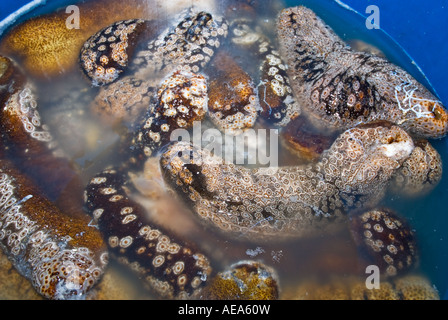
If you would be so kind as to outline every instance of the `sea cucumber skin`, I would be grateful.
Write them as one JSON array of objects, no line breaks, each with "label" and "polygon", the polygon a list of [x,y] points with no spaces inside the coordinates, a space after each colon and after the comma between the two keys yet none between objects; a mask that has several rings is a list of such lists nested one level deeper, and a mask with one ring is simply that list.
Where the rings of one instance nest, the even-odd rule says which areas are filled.
[{"label": "sea cucumber skin", "polygon": [[30,280],[37,292],[50,299],[83,299],[92,287],[100,280],[108,261],[108,253],[101,234],[93,227],[88,225],[89,219],[70,217],[64,214],[35,188],[32,182],[15,169],[11,163],[6,160],[0,160],[0,245],[19,272]]},{"label": "sea cucumber skin", "polygon": [[148,219],[145,209],[128,197],[125,189],[126,175],[114,169],[107,169],[93,177],[88,184],[85,191],[85,202],[86,210],[93,216],[93,222],[104,235],[111,254],[121,263],[128,266],[138,274],[148,288],[163,298],[176,299],[186,299],[196,297],[205,285],[212,270],[210,263],[206,256],[192,246],[178,238],[173,236],[166,230]]},{"label": "sea cucumber skin", "polygon": [[16,167],[30,178],[36,186],[40,188],[50,200],[56,200],[67,185],[78,178],[76,169],[70,161],[66,158],[64,153],[52,135],[47,124],[42,119],[39,112],[39,98],[36,93],[36,86],[26,78],[20,67],[11,59],[4,57],[0,57],[1,62],[10,70],[1,76],[0,83],[1,108],[0,113],[0,137],[3,149],[2,155],[13,160]]},{"label": "sea cucumber skin", "polygon": [[[41,120],[33,87],[10,58],[0,57],[0,61],[3,71],[0,77],[1,108],[0,117],[1,138],[0,145],[0,246],[18,271],[31,282],[36,291],[46,298],[53,299],[84,299],[92,287],[100,280],[108,261],[108,252],[100,232],[89,224],[89,217],[76,208],[70,215],[52,202],[59,195],[66,198],[61,202],[70,203],[77,195],[73,192],[62,195],[61,191],[69,182],[77,179],[75,172],[66,159],[56,154],[56,145],[45,124]],[[49,184],[49,188],[45,188],[45,183]]]},{"label": "sea cucumber skin", "polygon": [[285,126],[292,120],[296,118],[300,115],[300,104],[294,99],[287,72],[287,65],[284,63],[274,45],[265,35],[256,30],[252,19],[236,19],[230,23],[229,36],[231,42],[234,48],[244,50],[244,57],[249,64],[256,60],[259,65],[257,75],[258,82],[257,87],[259,102],[261,108],[260,113],[260,117],[268,123],[281,127]]},{"label": "sea cucumber skin", "polygon": [[137,130],[126,137],[123,144],[123,156],[129,158],[128,164],[134,171],[142,170],[145,160],[156,155],[161,147],[170,141],[172,133],[177,129],[190,129],[196,121],[201,121],[206,115],[208,108],[208,85],[206,77],[200,74],[184,71],[177,71],[165,78],[154,94],[150,98],[150,103],[146,112]]},{"label": "sea cucumber skin", "polygon": [[80,53],[80,62],[82,69],[88,78],[92,81],[92,85],[97,86],[105,85],[114,82],[126,69],[133,52],[138,41],[145,34],[150,33],[149,28],[154,26],[150,22],[140,19],[132,19],[128,20],[118,21],[104,28],[93,35],[84,43]]},{"label": "sea cucumber skin", "polygon": [[161,157],[160,162],[165,181],[174,190],[191,206],[198,218],[208,226],[213,226],[220,231],[250,240],[274,240],[306,237],[315,235],[319,232],[330,232],[346,221],[346,214],[350,211],[376,206],[382,198],[392,176],[395,172],[409,156],[414,148],[412,139],[405,131],[396,126],[383,125],[350,129],[340,135],[317,163],[303,166],[290,167],[251,169],[228,163],[205,149],[201,149],[189,143],[179,142],[169,145]]},{"label": "sea cucumber skin", "polygon": [[415,268],[419,262],[419,252],[415,234],[407,221],[401,216],[389,209],[374,209],[359,215],[355,215],[350,218],[350,229],[361,258],[365,260],[364,264],[369,265],[376,265],[380,270],[382,277],[393,277],[404,274]]},{"label": "sea cucumber skin", "polygon": [[346,129],[361,123],[366,123],[378,120],[386,120],[399,125],[406,130],[420,137],[427,138],[442,138],[448,132],[448,114],[441,102],[429,91],[404,70],[384,59],[367,53],[354,51],[349,47],[311,10],[302,6],[285,9],[280,13],[277,23],[277,30],[279,39],[281,56],[287,63],[292,88],[297,99],[302,102],[303,109],[325,125],[330,125],[336,128]]},{"label": "sea cucumber skin", "polygon": [[197,73],[209,62],[214,53],[220,46],[222,41],[227,37],[228,29],[227,22],[221,17],[204,11],[196,12],[193,8],[182,12],[174,19],[180,23],[166,29],[158,38],[149,42],[144,50],[138,52],[130,65],[130,70],[138,77],[146,78],[156,76],[165,76],[173,72],[182,70]]},{"label": "sea cucumber skin", "polygon": [[415,149],[411,155],[397,172],[393,178],[391,185],[391,191],[401,196],[409,198],[423,197],[428,194],[436,188],[440,182],[443,176],[443,165],[441,157],[436,148],[430,144],[427,140],[422,139],[415,141]]},{"label": "sea cucumber skin", "polygon": [[230,54],[222,51],[216,54],[213,59],[209,68],[208,93],[208,114],[211,119],[218,129],[226,133],[234,135],[240,134],[248,129],[253,128],[257,120],[259,111],[259,104],[256,89],[251,77],[243,69],[233,58]]}]

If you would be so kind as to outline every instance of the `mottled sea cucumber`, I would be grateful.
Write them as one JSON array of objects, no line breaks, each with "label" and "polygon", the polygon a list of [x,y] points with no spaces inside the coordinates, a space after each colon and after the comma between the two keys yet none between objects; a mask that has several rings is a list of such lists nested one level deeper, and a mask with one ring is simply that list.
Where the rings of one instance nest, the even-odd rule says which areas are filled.
[{"label": "mottled sea cucumber", "polygon": [[334,134],[318,132],[315,129],[307,120],[306,116],[300,116],[289,122],[280,133],[282,145],[286,147],[290,151],[298,156],[298,158],[307,161],[317,161],[323,152],[330,147],[334,140],[335,139]]},{"label": "mottled sea cucumber", "polygon": [[302,6],[285,9],[280,13],[277,23],[277,29],[281,55],[289,67],[288,72],[293,90],[297,99],[301,101],[302,108],[324,126],[329,125],[339,129],[346,129],[361,123],[365,123],[377,120],[386,120],[399,125],[407,131],[424,138],[440,138],[446,135],[448,128],[448,113],[440,101],[428,90],[404,70],[384,59],[364,52],[355,52],[338,37],[334,31],[311,10]]},{"label": "mottled sea cucumber", "polygon": [[[108,253],[101,234],[97,229],[89,226],[88,216],[78,211],[72,211],[70,216],[61,212],[60,208],[54,205],[48,194],[53,194],[45,188],[47,182],[56,193],[55,198],[59,195],[60,190],[77,178],[75,172],[64,159],[55,155],[56,146],[46,126],[42,123],[37,108],[37,103],[31,85],[10,59],[0,57],[1,110],[0,117],[1,140],[0,145],[0,245],[17,270],[32,283],[37,292],[50,299],[78,299],[85,298],[90,289],[99,281],[107,264]],[[45,175],[45,183],[36,184],[43,179],[41,175]],[[44,187],[45,194],[40,191]],[[50,175],[55,171],[56,175]]]},{"label": "mottled sea cucumber", "polygon": [[214,53],[220,46],[223,39],[227,36],[228,30],[227,22],[223,18],[204,11],[196,12],[193,8],[180,13],[176,19],[179,23],[174,27],[170,27],[161,34],[157,39],[150,41],[145,49],[138,52],[130,65],[130,69],[136,77],[145,78],[157,76],[164,77],[173,72],[181,70],[197,73],[209,62]]},{"label": "mottled sea cucumber", "polygon": [[214,57],[207,71],[209,75],[209,85],[208,96],[209,100],[208,107],[208,114],[216,126],[221,130],[229,134],[237,135],[248,129],[253,127],[258,117],[259,109],[259,105],[256,88],[250,76],[238,65],[230,54],[226,52],[220,51]]},{"label": "mottled sea cucumber", "polygon": [[53,299],[83,299],[89,291],[100,279],[108,262],[108,253],[101,234],[96,228],[89,226],[89,220],[87,216],[83,219],[68,216],[64,214],[35,188],[32,182],[15,169],[9,161],[0,159],[0,245],[17,270],[24,276],[31,281],[35,289],[46,298]]},{"label": "mottled sea cucumber", "polygon": [[156,94],[150,97],[150,104],[144,118],[137,130],[129,135],[124,142],[123,154],[129,158],[129,164],[135,170],[141,170],[146,159],[156,154],[163,145],[169,142],[173,131],[177,129],[190,129],[195,121],[201,121],[205,116],[208,109],[208,97],[207,99],[208,85],[206,79],[203,75],[185,71],[176,71],[165,79],[157,90]]},{"label": "mottled sea cucumber", "polygon": [[45,195],[54,201],[60,196],[60,192],[70,183],[77,179],[77,173],[75,167],[66,157],[51,134],[47,125],[42,121],[38,108],[38,98],[35,93],[35,87],[24,75],[18,66],[8,58],[0,57],[0,64],[5,66],[6,70],[1,76],[1,83],[5,84],[0,87],[1,100],[0,121],[1,138],[4,147],[5,155],[12,159],[19,170],[33,180],[35,184],[45,190]]},{"label": "mottled sea cucumber", "polygon": [[211,279],[209,284],[202,293],[201,298],[212,300],[275,300],[279,298],[279,280],[276,271],[272,268],[259,261],[244,260],[233,264],[226,270],[219,273]]},{"label": "mottled sea cucumber", "polygon": [[245,49],[245,59],[249,60],[254,59],[260,61],[259,71],[257,69],[257,77],[260,81],[257,85],[259,102],[261,108],[260,117],[268,122],[281,127],[286,125],[292,120],[296,118],[300,115],[300,107],[293,94],[287,72],[287,66],[283,61],[278,51],[274,49],[273,45],[269,39],[255,30],[255,29],[247,19],[236,19],[230,23],[230,39],[233,45]]},{"label": "mottled sea cucumber", "polygon": [[126,69],[129,63],[130,58],[138,42],[145,34],[149,28],[156,25],[141,19],[132,19],[130,20],[118,21],[102,29],[88,39],[84,44],[80,54],[80,61],[82,69],[94,86],[100,86],[114,82]]},{"label": "mottled sea cucumber", "polygon": [[430,192],[438,185],[442,178],[443,168],[442,160],[440,155],[434,147],[426,140],[421,139],[414,142],[415,148],[411,155],[403,164],[401,168],[397,171],[392,180],[391,187],[392,192],[408,197],[421,197],[428,194]]},{"label": "mottled sea cucumber", "polygon": [[155,224],[147,218],[145,210],[128,196],[124,187],[126,182],[126,175],[114,169],[108,169],[98,174],[91,179],[85,190],[85,204],[87,211],[93,216],[93,221],[103,233],[111,253],[122,263],[134,270],[144,281],[149,288],[164,298],[177,299],[196,298],[207,282],[212,270],[209,261],[205,255],[184,241],[171,235],[170,232]]},{"label": "mottled sea cucumber", "polygon": [[365,261],[364,265],[374,265],[378,267],[383,276],[390,277],[404,274],[416,267],[419,261],[416,239],[413,231],[406,221],[396,213],[388,209],[376,209],[350,217],[350,229],[354,240],[358,248],[360,255]]},{"label": "mottled sea cucumber", "polygon": [[405,131],[394,125],[381,124],[349,129],[341,134],[316,164],[295,167],[250,169],[237,165],[225,163],[223,159],[184,141],[171,144],[162,155],[160,161],[163,175],[168,185],[175,190],[192,208],[201,221],[227,233],[254,240],[276,240],[309,236],[321,232],[329,232],[334,228],[338,228],[338,222],[346,222],[346,214],[351,211],[375,206],[382,198],[392,176],[413,151],[414,147],[412,139]]},{"label": "mottled sea cucumber", "polygon": [[141,80],[130,76],[126,76],[106,86],[102,87],[94,99],[90,104],[90,111],[103,123],[110,126],[114,126],[118,124],[122,124],[128,126],[132,131],[140,123],[139,119],[146,111],[150,105],[157,89],[154,81]]}]

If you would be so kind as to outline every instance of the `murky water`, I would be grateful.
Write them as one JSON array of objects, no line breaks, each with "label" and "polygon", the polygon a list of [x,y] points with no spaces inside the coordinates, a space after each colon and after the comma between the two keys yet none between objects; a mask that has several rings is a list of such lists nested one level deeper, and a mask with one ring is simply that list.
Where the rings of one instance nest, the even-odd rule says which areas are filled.
[{"label": "murky water", "polygon": [[[166,216],[153,216],[153,218],[197,242],[210,257],[218,268],[224,268],[234,262],[244,259],[260,259],[277,270],[283,290],[296,286],[303,281],[314,276],[322,280],[336,276],[344,278],[352,274],[360,276],[365,276],[359,265],[359,260],[348,230],[343,230],[335,235],[320,234],[313,238],[281,243],[259,242],[249,242],[216,234],[211,230],[205,229],[189,216],[189,212],[171,203],[169,196],[150,203],[141,195],[136,195],[137,199],[151,208],[165,206],[165,210],[154,210],[165,212]],[[64,75],[35,82],[39,98],[39,109],[44,122],[46,122],[64,150],[79,166],[81,175],[85,182],[107,164],[114,163],[113,151],[121,133],[126,129],[105,124],[92,115],[88,106],[98,92],[98,88],[92,87],[78,68]],[[419,268],[443,294],[446,289],[446,277],[443,271],[447,269],[448,228],[445,196],[448,191],[448,181],[445,175],[438,187],[426,197],[407,199],[389,194],[382,205],[392,208],[408,219],[417,236],[420,249],[421,259]],[[274,27],[277,12],[284,6],[305,3],[313,9],[344,39],[355,45],[361,41],[375,47],[387,57],[411,73],[416,79],[429,86],[428,82],[408,57],[397,44],[385,35],[378,32],[374,34],[365,28],[364,21],[360,16],[337,5],[322,1],[289,1],[285,3],[271,1],[270,5],[253,14],[259,21],[258,26],[267,35],[275,37]],[[431,142],[443,157],[445,173],[447,168],[448,145],[446,139]],[[280,165],[303,163],[280,146]],[[224,13],[229,7],[229,1],[217,1],[212,10]],[[160,9],[160,15],[152,18],[160,19],[162,26],[172,14],[170,10]],[[147,192],[158,186],[146,184],[140,180],[142,191]],[[53,9],[57,6],[52,3],[51,8],[39,7],[36,12],[43,13]],[[244,70],[254,70],[257,66],[245,65]],[[207,6],[214,1],[203,1]],[[148,0],[148,6],[156,6]]]}]

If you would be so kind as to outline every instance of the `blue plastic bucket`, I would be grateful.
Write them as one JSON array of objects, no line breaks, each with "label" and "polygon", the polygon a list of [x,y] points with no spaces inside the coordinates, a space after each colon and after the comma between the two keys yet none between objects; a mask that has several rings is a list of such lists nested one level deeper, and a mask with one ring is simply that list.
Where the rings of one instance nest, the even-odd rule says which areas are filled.
[{"label": "blue plastic bucket", "polygon": [[[415,77],[434,91],[444,104],[448,106],[448,78],[446,74],[448,70],[448,34],[444,31],[448,29],[448,8],[446,0],[416,1],[398,1],[378,0],[374,1],[346,0],[290,0],[285,2],[291,6],[301,4],[305,4],[313,9],[327,21],[341,36],[356,37],[372,43],[381,49],[391,60],[405,68]],[[448,139],[434,141],[434,145],[439,151],[445,161],[444,167],[445,175],[440,184],[423,207],[409,208],[409,212],[403,212],[417,227],[422,250],[424,264],[422,268],[436,286],[442,299],[448,300],[448,230],[448,200],[448,178],[446,177],[448,157]],[[35,15],[50,11],[65,4],[74,4],[78,1],[56,0],[15,0],[15,1],[0,1],[0,36],[12,25]],[[366,20],[370,13],[366,8],[370,5],[376,5],[379,10],[379,29],[370,29],[366,27]]]}]

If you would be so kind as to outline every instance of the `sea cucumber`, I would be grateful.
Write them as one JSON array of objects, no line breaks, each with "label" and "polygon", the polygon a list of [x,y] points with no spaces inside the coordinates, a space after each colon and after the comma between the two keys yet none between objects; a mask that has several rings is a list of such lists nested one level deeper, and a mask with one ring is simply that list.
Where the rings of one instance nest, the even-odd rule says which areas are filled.
[{"label": "sea cucumber", "polygon": [[310,124],[305,116],[299,116],[288,123],[280,133],[282,145],[286,147],[290,151],[298,156],[298,158],[307,161],[317,161],[323,152],[330,147],[334,140],[333,135],[320,132],[317,132]]},{"label": "sea cucumber", "polygon": [[[0,117],[1,138],[0,163],[0,245],[19,272],[32,282],[35,289],[46,298],[57,299],[66,299],[85,298],[86,294],[100,278],[107,264],[108,253],[101,234],[94,228],[89,226],[89,220],[86,214],[73,211],[67,216],[52,201],[60,195],[61,189],[77,179],[76,173],[64,158],[55,156],[56,145],[52,144],[53,139],[38,113],[36,99],[33,93],[32,86],[9,58],[0,57],[1,110]],[[45,193],[40,191],[48,182],[55,194],[45,189]],[[45,175],[45,183],[36,184],[43,179],[41,175]],[[50,199],[47,194],[52,194],[54,199]]]},{"label": "sea cucumber", "polygon": [[210,67],[206,70],[209,75],[209,89],[208,94],[209,98],[208,107],[208,115],[219,129],[229,134],[237,135],[249,128],[253,127],[258,117],[259,107],[258,99],[255,86],[251,78],[235,61],[232,56],[220,50],[214,57]]},{"label": "sea cucumber", "polygon": [[20,68],[9,58],[0,57],[0,63],[7,68],[1,76],[0,83],[4,84],[0,89],[1,96],[0,125],[1,137],[5,150],[5,156],[13,158],[16,166],[39,186],[51,200],[57,199],[62,189],[76,178],[77,174],[76,170],[64,154],[51,134],[48,127],[41,119],[38,109],[38,105],[35,87],[31,82],[27,80]]},{"label": "sea cucumber", "polygon": [[133,19],[129,20],[115,22],[111,25],[104,28],[93,35],[85,42],[81,50],[80,57],[81,66],[83,71],[91,80],[93,85],[100,86],[115,81],[128,65],[130,58],[139,39],[145,32],[149,24],[147,21],[140,19]]},{"label": "sea cucumber", "polygon": [[126,175],[114,169],[107,169],[93,177],[88,184],[85,191],[85,204],[87,211],[93,216],[93,221],[103,233],[110,251],[119,261],[133,270],[142,278],[149,288],[164,298],[177,299],[193,298],[197,296],[206,283],[211,271],[210,263],[206,256],[184,241],[173,236],[168,232],[148,219],[145,210],[138,204],[129,198],[125,190]]},{"label": "sea cucumber", "polygon": [[408,197],[421,197],[428,194],[430,192],[438,185],[442,178],[443,166],[442,160],[440,155],[434,147],[426,140],[421,139],[414,142],[415,148],[411,155],[403,164],[401,168],[397,171],[392,180],[391,185],[391,190],[396,194]]},{"label": "sea cucumber", "polygon": [[108,253],[102,237],[96,228],[90,226],[86,215],[85,219],[70,217],[64,214],[35,188],[32,182],[15,169],[9,161],[1,159],[0,164],[0,245],[18,271],[32,282],[35,289],[46,298],[53,299],[80,299],[85,298],[86,293],[98,282],[103,273],[108,261]]},{"label": "sea cucumber", "polygon": [[355,52],[349,47],[310,9],[301,6],[285,9],[280,13],[277,23],[277,30],[282,58],[286,61],[292,87],[296,98],[301,101],[302,109],[315,118],[316,122],[321,122],[322,126],[330,125],[336,128],[346,129],[361,123],[371,122],[375,120],[386,120],[399,125],[407,131],[424,138],[440,138],[446,135],[448,128],[448,113],[440,101],[429,91],[404,70],[384,59],[364,52]]},{"label": "sea cucumber", "polygon": [[279,296],[279,282],[277,273],[274,269],[258,261],[244,260],[233,264],[226,270],[219,273],[210,280],[210,282],[201,295],[202,298],[212,300],[277,300]]},{"label": "sea cucumber", "polygon": [[186,142],[173,143],[167,147],[160,160],[163,175],[167,184],[177,192],[192,208],[201,221],[229,234],[234,234],[244,238],[260,240],[264,239],[275,240],[313,235],[316,231],[328,232],[346,220],[347,210],[357,210],[376,205],[382,198],[392,176],[413,151],[414,145],[410,136],[397,126],[384,123],[349,129],[340,135],[317,163],[303,166],[291,167],[249,169],[241,166],[226,163],[220,157],[212,155],[208,150],[200,148]]},{"label": "sea cucumber", "polygon": [[257,71],[257,76],[259,80],[257,87],[258,97],[261,110],[260,114],[261,118],[272,124],[282,127],[300,115],[300,107],[293,95],[287,72],[287,66],[283,61],[278,51],[274,49],[272,44],[267,37],[254,30],[255,28],[245,19],[237,20],[230,23],[230,39],[233,45],[244,49],[245,59],[259,61],[260,65]]},{"label": "sea cucumber", "polygon": [[157,90],[153,81],[149,81],[137,79],[131,76],[127,76],[106,86],[102,87],[90,105],[90,109],[93,115],[97,117],[101,122],[111,126],[119,124],[124,124],[132,128],[139,123],[139,116],[145,113],[151,102],[153,96]]},{"label": "sea cucumber", "polygon": [[170,27],[161,34],[157,39],[150,41],[145,49],[138,52],[130,65],[130,69],[136,77],[145,78],[157,76],[162,77],[179,70],[188,71],[196,73],[200,71],[210,60],[216,50],[220,47],[222,39],[226,38],[228,30],[227,22],[221,17],[203,11],[196,13],[192,8],[178,15],[175,21],[180,21],[176,26]]},{"label": "sea cucumber", "polygon": [[407,222],[401,217],[393,211],[385,209],[379,210],[372,210],[359,215],[353,215],[350,220],[350,229],[361,256],[366,260],[366,265],[376,265],[384,276],[390,277],[405,273],[415,268],[419,260],[416,240],[413,232]]},{"label": "sea cucumber", "polygon": [[125,140],[123,153],[128,155],[130,159],[129,164],[135,168],[143,168],[143,163],[147,158],[155,155],[163,145],[169,142],[173,131],[177,129],[187,129],[193,126],[194,121],[201,121],[206,115],[208,103],[207,94],[208,88],[206,78],[202,75],[197,74],[185,71],[176,71],[164,80],[158,89],[156,94],[152,99],[144,118],[136,132],[130,135],[131,142]]},{"label": "sea cucumber", "polygon": [[[79,52],[85,41],[93,34],[99,30],[119,20],[142,18],[150,20],[154,18],[153,10],[146,4],[146,0],[110,0],[106,3],[94,1],[81,2],[75,3],[79,10],[79,15],[66,13],[67,6],[61,6],[57,11],[46,14],[40,14],[14,26],[7,31],[0,44],[1,52],[12,57],[16,57],[28,75],[45,80],[59,78],[75,70],[79,63]],[[146,36],[153,36],[153,30],[147,30]]]}]

